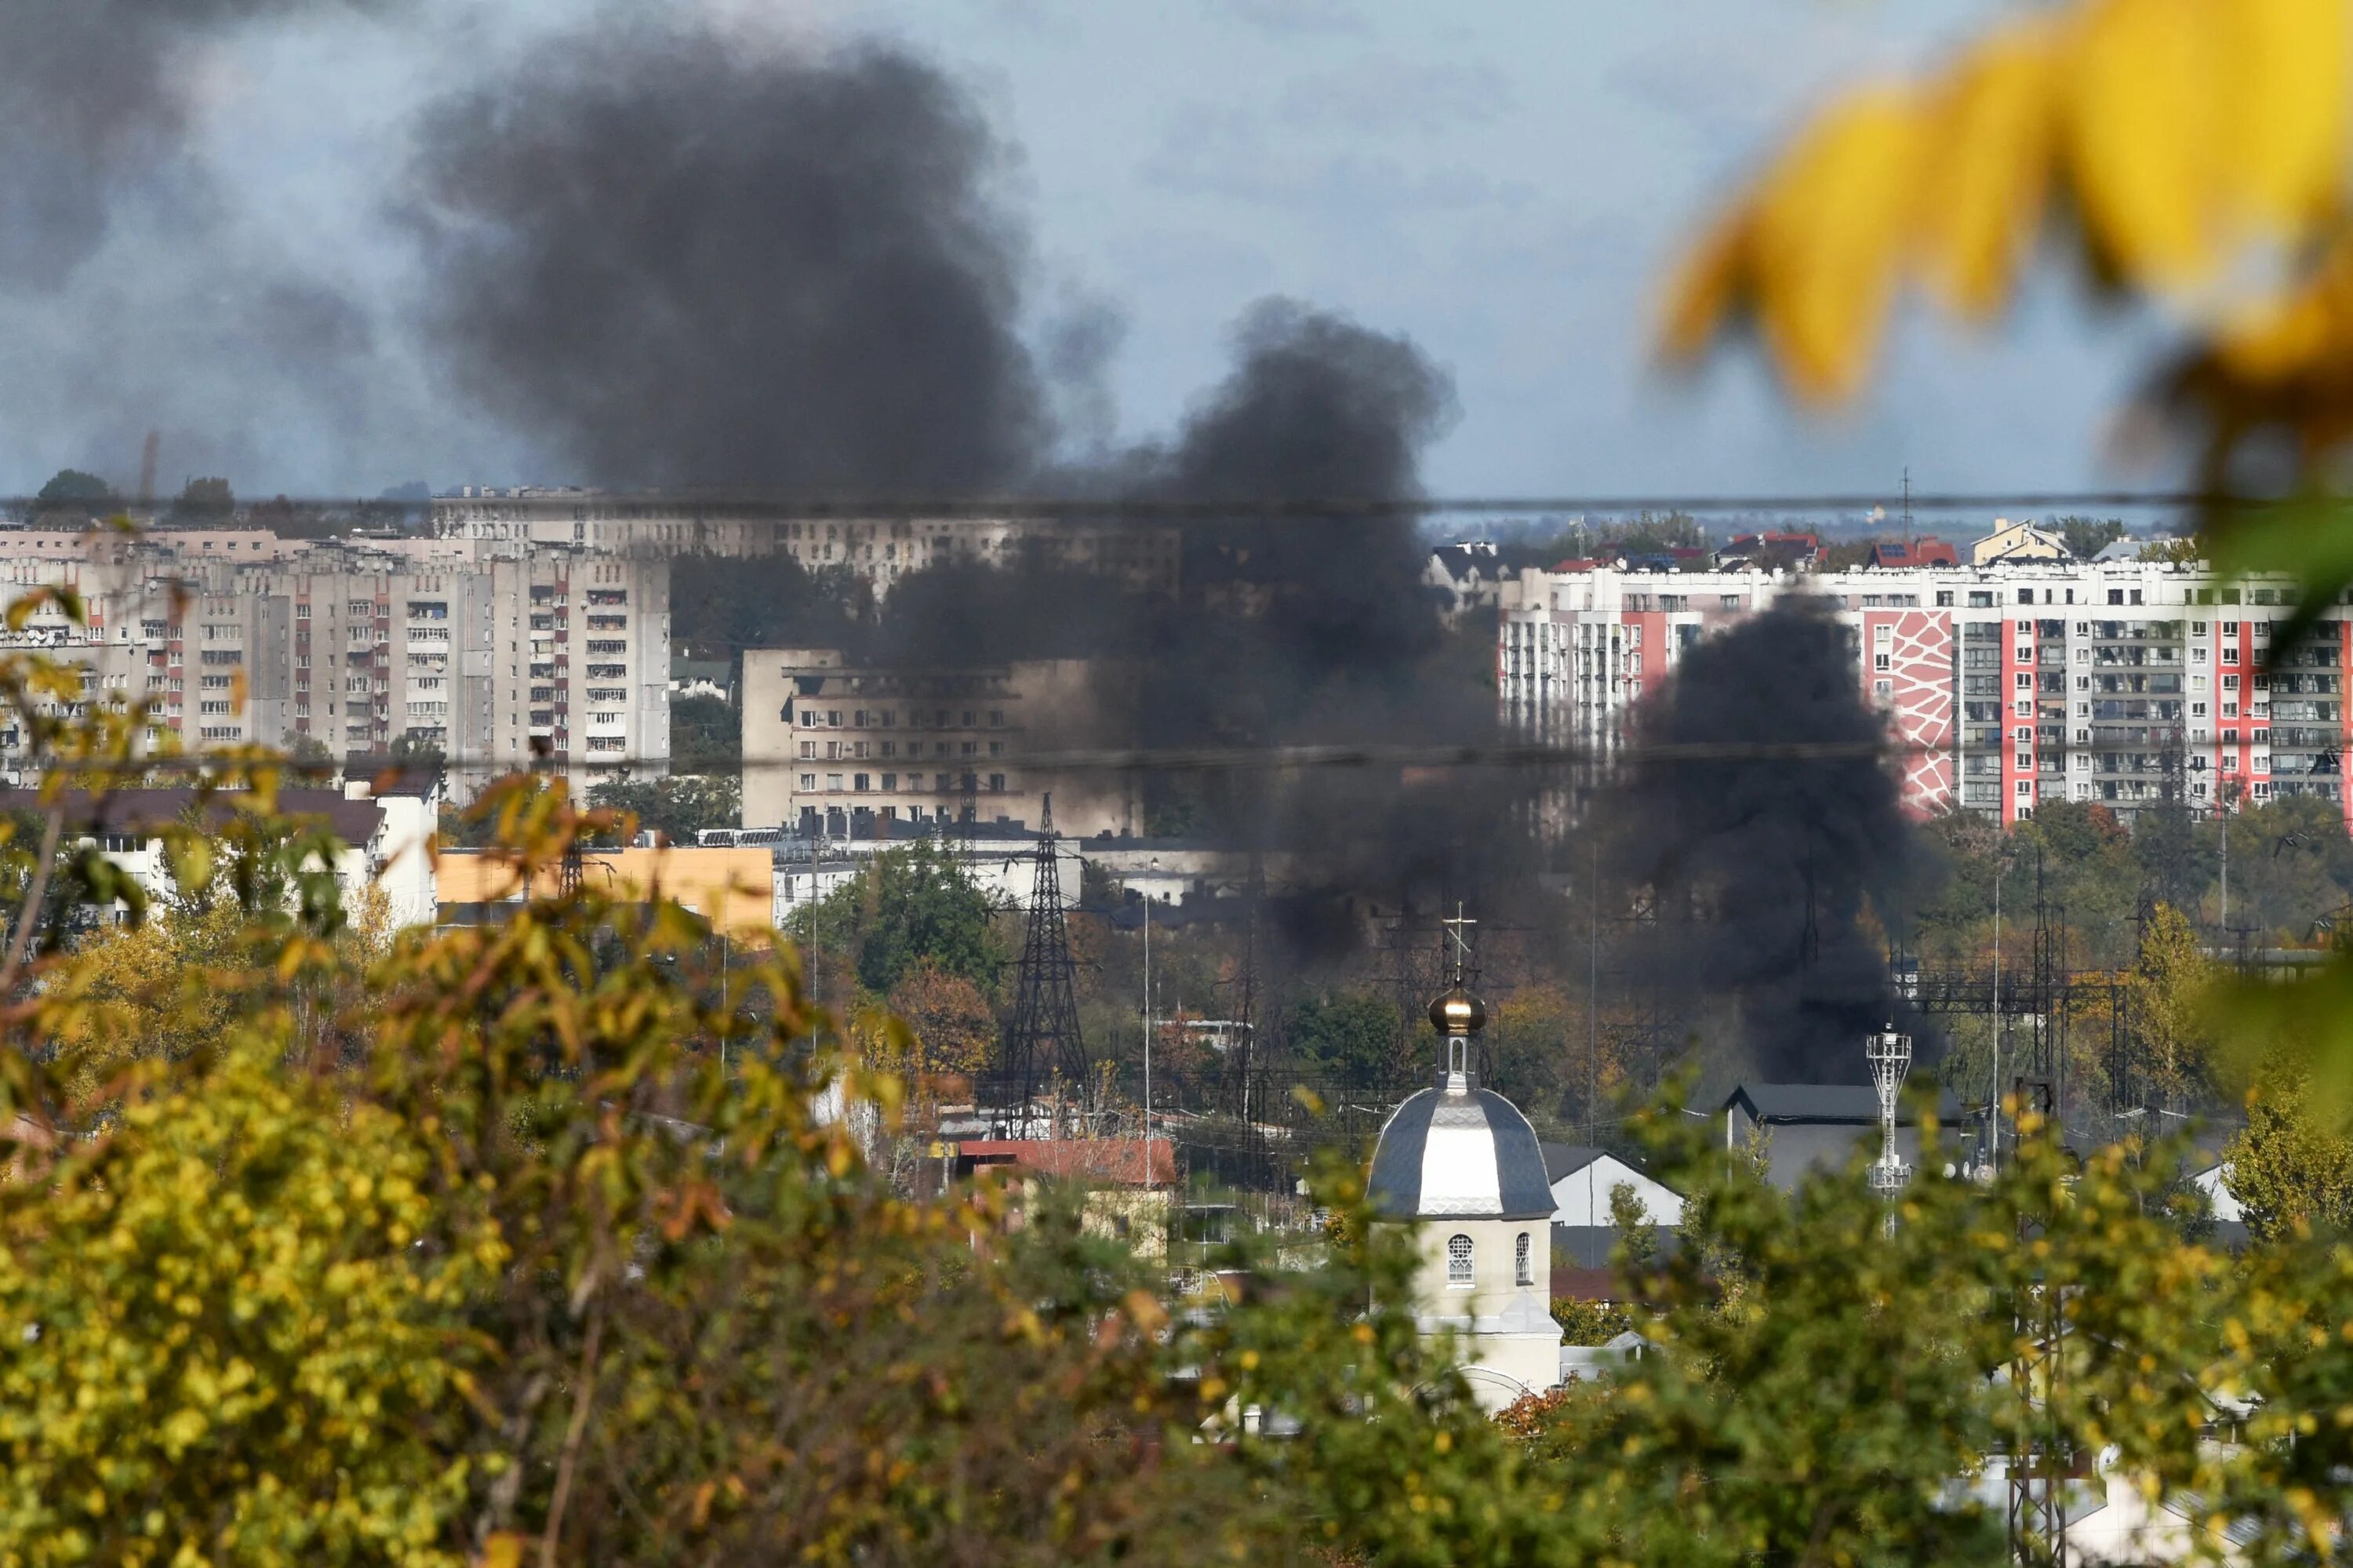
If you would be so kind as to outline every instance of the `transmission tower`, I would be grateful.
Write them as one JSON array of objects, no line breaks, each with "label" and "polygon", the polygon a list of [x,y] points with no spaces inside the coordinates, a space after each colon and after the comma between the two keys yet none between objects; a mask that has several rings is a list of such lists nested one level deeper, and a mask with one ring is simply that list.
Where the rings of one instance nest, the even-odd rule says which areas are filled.
[{"label": "transmission tower", "polygon": [[[2059,1383],[2063,1363],[2063,1304],[2058,1284],[2048,1277],[2029,1283],[2013,1308],[2020,1352],[2011,1368],[2012,1389],[2021,1404],[2020,1427],[2008,1464],[2008,1531],[2013,1556],[2020,1564],[2064,1564],[2067,1559],[2065,1483],[2073,1456],[2058,1424]],[[2047,903],[2042,851],[2036,859],[2036,920],[2031,964],[2029,1033],[2018,1055],[2011,1092],[2021,1155],[2029,1139],[2063,1141],[2066,985],[2063,972],[2064,916]],[[2030,1253],[2048,1236],[2048,1218],[2027,1211],[2020,1216],[2018,1239],[2023,1253]]]},{"label": "transmission tower", "polygon": [[1050,1076],[1079,1091],[1090,1082],[1089,1064],[1075,1005],[1073,960],[1069,947],[1065,906],[1060,886],[1058,841],[1052,826],[1050,793],[1042,800],[1040,833],[1035,852],[1035,871],[1023,952],[1017,969],[1017,1006],[1003,1040],[1001,1072],[1020,1097],[1019,1137],[1036,1136],[1032,1115],[1043,1077]]}]

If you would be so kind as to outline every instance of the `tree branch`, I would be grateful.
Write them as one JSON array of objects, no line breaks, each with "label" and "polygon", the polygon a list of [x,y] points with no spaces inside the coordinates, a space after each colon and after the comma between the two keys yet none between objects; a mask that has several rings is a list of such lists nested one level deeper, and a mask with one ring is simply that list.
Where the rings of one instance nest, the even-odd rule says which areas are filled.
[{"label": "tree branch", "polygon": [[555,1568],[557,1549],[577,1458],[584,1440],[593,1397],[605,1304],[600,1294],[591,1309],[582,1355],[573,1409],[559,1464],[542,1543],[541,1568]]},{"label": "tree branch", "polygon": [[13,989],[37,923],[63,828],[64,811],[62,802],[52,805],[47,813],[38,860],[28,883],[26,899],[16,924],[5,962],[0,964],[0,997]]}]

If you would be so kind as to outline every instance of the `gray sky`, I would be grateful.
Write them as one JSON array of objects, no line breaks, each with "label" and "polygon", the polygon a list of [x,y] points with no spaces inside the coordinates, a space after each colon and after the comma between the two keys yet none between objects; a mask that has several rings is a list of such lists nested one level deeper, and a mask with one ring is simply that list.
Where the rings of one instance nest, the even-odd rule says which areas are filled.
[{"label": "gray sky", "polygon": [[[1111,373],[1121,437],[1164,432],[1227,366],[1226,330],[1250,300],[1286,293],[1410,336],[1456,377],[1462,416],[1430,462],[1430,484],[1445,493],[1745,493],[1891,487],[1905,465],[1924,489],[2063,488],[2119,478],[2098,461],[2103,431],[2154,337],[2147,325],[2101,317],[2064,279],[2045,278],[2015,321],[1989,336],[1909,319],[1865,405],[1829,422],[1787,413],[1745,351],[1688,382],[1664,382],[1645,364],[1644,334],[1663,269],[1683,238],[1806,106],[1862,74],[1924,58],[2001,9],[1957,0],[1657,0],[1653,5],[1214,0],[1181,5],[1098,0],[937,0],[792,5],[707,0],[734,23],[827,37],[875,30],[909,41],[970,84],[1021,156],[1016,203],[1032,220],[1041,269],[1036,316],[1110,306],[1125,323]],[[125,217],[80,280],[56,295],[0,301],[0,485],[32,485],[69,460],[127,471],[145,425],[165,427],[165,482],[191,465],[228,467],[240,487],[367,492],[406,479],[554,480],[459,409],[385,331],[353,383],[287,388],[246,373],[248,326],[206,314],[219,291],[197,256],[166,266],[174,234],[160,200]],[[421,287],[390,227],[409,106],[484,54],[589,12],[591,0],[529,0],[501,8],[418,0],[432,25],[392,29],[337,14],[225,38],[187,65],[199,113],[194,166],[214,221],[270,237],[290,269],[323,270],[380,318]],[[124,411],[94,423],[80,399],[95,374],[67,345],[130,319],[141,349],[109,358],[104,374]],[[207,429],[225,391],[243,386],[260,406],[233,434]],[[309,330],[365,336],[366,323],[321,313]],[[210,383],[184,374],[196,356],[219,372]]]}]

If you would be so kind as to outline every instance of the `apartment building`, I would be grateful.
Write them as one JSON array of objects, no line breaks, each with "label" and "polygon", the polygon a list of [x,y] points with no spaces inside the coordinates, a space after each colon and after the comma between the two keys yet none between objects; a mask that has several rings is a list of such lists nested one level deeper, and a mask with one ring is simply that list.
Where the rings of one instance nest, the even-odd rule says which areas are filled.
[{"label": "apartment building", "polygon": [[1503,586],[1497,669],[1503,716],[1520,734],[1610,752],[1620,745],[1629,711],[1672,673],[1697,641],[1795,594],[1824,598],[1849,632],[1860,689],[1888,718],[1907,810],[1924,816],[1960,807],[2014,821],[2048,800],[2097,800],[2126,816],[2173,790],[2196,809],[2308,794],[2348,806],[2342,765],[2352,733],[2344,695],[2353,652],[2344,624],[2353,612],[2334,605],[2294,648],[2274,649],[2274,630],[2296,607],[2296,587],[2280,577],[2228,581],[2199,565],[2021,561],[1997,565],[1831,573],[1526,571]]},{"label": "apartment building", "polygon": [[1131,779],[1116,773],[1051,770],[1029,767],[1027,758],[1089,745],[1089,723],[1100,703],[1095,665],[1086,661],[1039,661],[975,669],[892,669],[850,667],[832,650],[751,650],[744,654],[744,824],[862,839],[891,836],[899,824],[920,828],[965,820],[1029,828],[1040,823],[1044,794],[1052,793],[1056,830],[1073,836],[1133,832],[1141,826]]},{"label": "apartment building", "polygon": [[[249,540],[247,560],[153,535],[122,551],[66,547],[50,556],[0,556],[0,587],[69,586],[84,598],[88,623],[77,626],[48,606],[6,640],[81,666],[87,701],[147,699],[154,738],[174,730],[189,747],[256,745],[290,750],[309,739],[337,756],[382,753],[403,736],[438,747],[449,760],[452,792],[465,800],[492,778],[540,759],[584,788],[626,765],[644,773],[667,770],[670,640],[667,564],[566,549],[528,548],[462,557],[396,541],[329,541],[281,552]],[[0,731],[0,772],[24,781],[23,736]]]},{"label": "apartment building", "polygon": [[1113,577],[1133,588],[1175,592],[1180,578],[1180,534],[1175,527],[1125,522],[971,518],[803,519],[746,514],[746,508],[586,490],[468,486],[431,502],[433,535],[493,547],[523,545],[572,547],[638,558],[696,554],[742,557],[786,553],[809,570],[845,568],[885,593],[906,573],[948,564],[1007,566],[1039,556],[1060,568]]}]

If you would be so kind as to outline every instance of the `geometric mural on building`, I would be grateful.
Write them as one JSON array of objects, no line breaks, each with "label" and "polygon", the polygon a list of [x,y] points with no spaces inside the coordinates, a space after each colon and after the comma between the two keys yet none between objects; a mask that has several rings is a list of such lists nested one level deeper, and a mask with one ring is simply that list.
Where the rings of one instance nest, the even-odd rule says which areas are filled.
[{"label": "geometric mural on building", "polygon": [[1893,628],[1891,671],[1878,679],[1892,679],[1892,693],[1880,700],[1889,715],[1894,738],[1901,745],[1914,748],[1899,758],[1902,807],[1911,815],[1926,818],[1951,809],[1955,797],[1953,744],[1955,724],[1951,615],[1907,609],[1889,617]]}]

